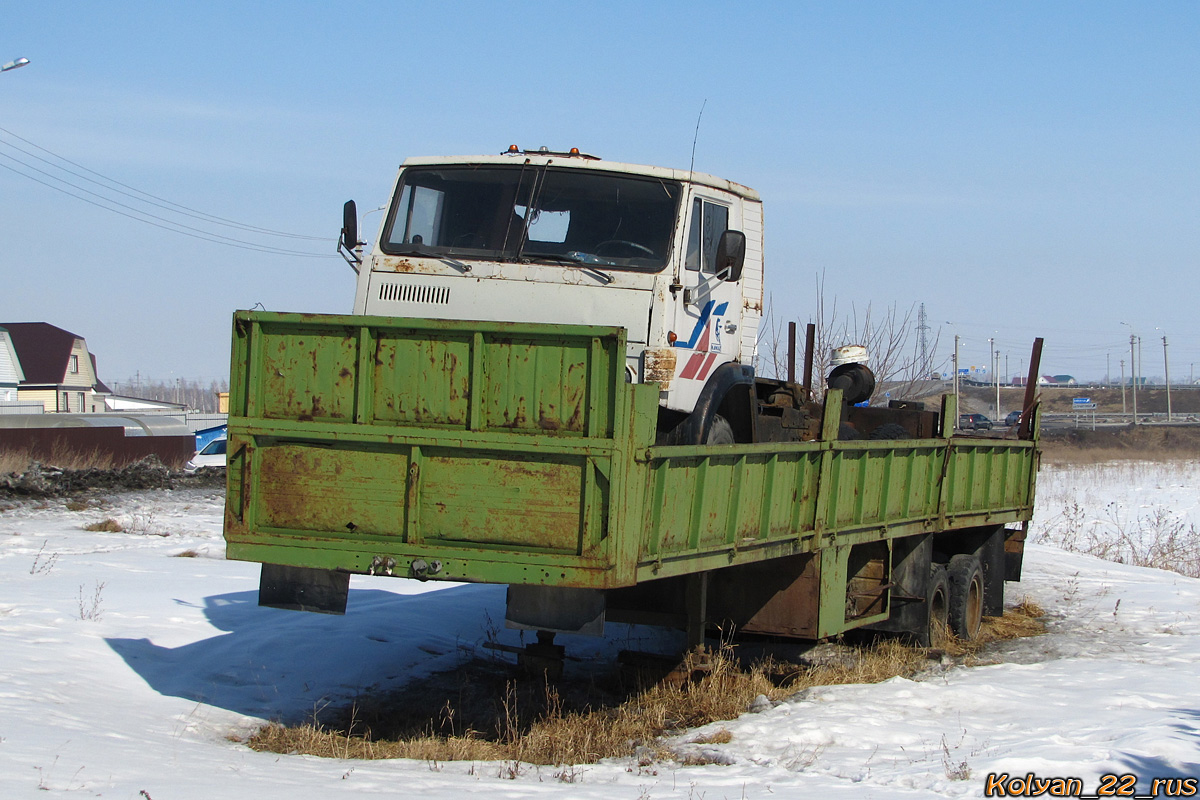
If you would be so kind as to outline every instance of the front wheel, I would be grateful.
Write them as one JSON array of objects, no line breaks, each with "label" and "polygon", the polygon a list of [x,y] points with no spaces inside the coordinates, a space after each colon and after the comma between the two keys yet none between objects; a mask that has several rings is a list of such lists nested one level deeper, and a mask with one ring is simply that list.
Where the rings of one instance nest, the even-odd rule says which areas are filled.
[{"label": "front wheel", "polygon": [[717,413],[712,419],[704,441],[705,445],[714,445],[735,444],[735,439],[732,427],[728,421]]}]

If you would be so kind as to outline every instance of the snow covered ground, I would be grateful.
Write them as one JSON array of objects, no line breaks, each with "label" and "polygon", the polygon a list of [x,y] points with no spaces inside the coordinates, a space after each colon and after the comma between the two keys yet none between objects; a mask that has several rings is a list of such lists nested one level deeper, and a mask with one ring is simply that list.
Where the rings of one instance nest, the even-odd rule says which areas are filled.
[{"label": "snow covered ground", "polygon": [[[639,767],[628,758],[570,769],[530,766],[514,778],[499,764],[348,761],[253,752],[236,741],[266,718],[301,718],[323,704],[452,665],[478,648],[503,615],[503,587],[424,584],[402,580],[354,578],[348,616],[334,617],[257,608],[257,565],[223,561],[219,493],[190,489],[112,495],[104,508],[70,511],[63,500],[20,502],[0,512],[0,799],[55,795],[164,800],[191,798],[317,798],[377,795],[459,799],[465,790],[506,798],[554,797],[708,800],[769,797],[896,798],[983,796],[987,773],[1081,778],[1090,793],[1102,774],[1135,773],[1144,792],[1154,777],[1200,776],[1200,580],[1033,544],[1027,549],[1024,583],[1008,585],[1011,599],[1027,595],[1053,613],[1048,636],[1006,644],[999,665],[949,669],[924,680],[820,688],[724,724],[733,740],[713,746],[727,765]],[[1188,527],[1196,522],[1198,463],[1178,463],[1044,469],[1040,483],[1038,541],[1079,546],[1081,533],[1129,537],[1162,511]],[[603,660],[619,647],[652,648],[654,632],[613,626],[610,640],[571,640],[572,652]],[[111,517],[123,522],[126,533],[85,532],[83,525]],[[515,632],[501,630],[500,639],[516,642]]]}]

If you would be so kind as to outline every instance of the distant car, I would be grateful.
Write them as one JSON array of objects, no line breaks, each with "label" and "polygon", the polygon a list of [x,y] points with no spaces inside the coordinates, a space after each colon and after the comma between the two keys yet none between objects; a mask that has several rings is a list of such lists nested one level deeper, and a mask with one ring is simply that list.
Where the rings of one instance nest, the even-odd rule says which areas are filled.
[{"label": "distant car", "polygon": [[226,468],[226,459],[227,439],[223,437],[210,442],[197,452],[184,466],[184,471],[190,473],[205,467],[213,467],[222,469]]},{"label": "distant car", "polygon": [[960,430],[989,430],[993,428],[993,422],[982,414],[963,414],[959,416],[959,424],[958,426]]},{"label": "distant car", "polygon": [[1010,427],[1018,424],[1021,415],[1021,411],[1012,411],[1005,417],[1005,425]]}]

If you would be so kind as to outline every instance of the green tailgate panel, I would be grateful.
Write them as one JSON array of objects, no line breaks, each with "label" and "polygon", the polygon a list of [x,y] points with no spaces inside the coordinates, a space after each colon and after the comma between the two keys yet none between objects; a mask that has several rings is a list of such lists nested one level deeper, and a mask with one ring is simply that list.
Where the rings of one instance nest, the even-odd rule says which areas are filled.
[{"label": "green tailgate panel", "polygon": [[226,530],[229,557],[291,565],[363,571],[370,565],[394,562],[401,571],[417,558],[446,564],[442,577],[464,580],[555,582],[584,586],[612,584],[622,562],[628,583],[636,559],[632,552],[618,560],[621,504],[610,499],[627,478],[633,419],[649,442],[657,391],[641,391],[640,414],[631,409],[633,393],[624,381],[625,331],[615,328],[239,312],[234,321]]}]

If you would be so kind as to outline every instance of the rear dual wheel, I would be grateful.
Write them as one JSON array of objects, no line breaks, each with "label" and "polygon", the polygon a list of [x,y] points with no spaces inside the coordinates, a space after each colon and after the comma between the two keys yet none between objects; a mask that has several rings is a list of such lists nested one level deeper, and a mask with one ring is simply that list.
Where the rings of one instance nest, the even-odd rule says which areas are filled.
[{"label": "rear dual wheel", "polygon": [[949,587],[945,565],[935,564],[931,568],[931,573],[929,587],[927,594],[927,603],[929,611],[928,630],[928,646],[937,648],[944,647],[950,634],[949,625]]},{"label": "rear dual wheel", "polygon": [[978,637],[982,624],[984,600],[984,582],[981,562],[975,555],[959,554],[951,558],[946,569],[948,589],[948,623],[951,632],[961,640],[972,641]]}]

